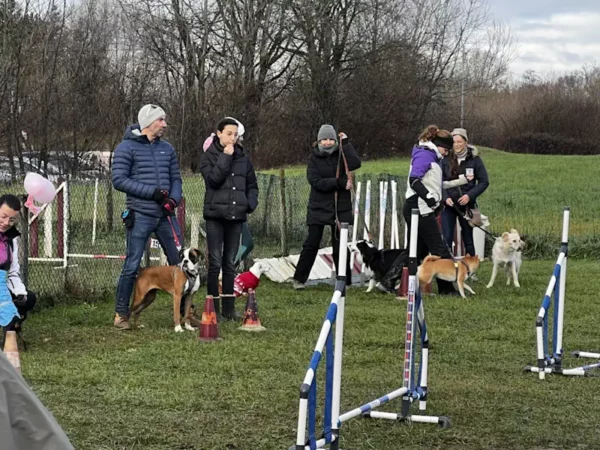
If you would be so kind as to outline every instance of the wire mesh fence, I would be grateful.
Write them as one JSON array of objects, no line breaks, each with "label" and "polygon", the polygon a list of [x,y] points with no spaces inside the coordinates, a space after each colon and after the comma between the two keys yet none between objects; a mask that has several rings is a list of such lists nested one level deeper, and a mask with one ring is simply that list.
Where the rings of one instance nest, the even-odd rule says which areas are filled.
[{"label": "wire mesh fence", "polygon": [[[72,180],[58,183],[56,200],[44,208],[39,215],[30,214],[27,221],[23,218],[20,229],[27,230],[22,238],[28,257],[22,256],[22,271],[30,289],[38,293],[41,300],[51,303],[62,303],[92,300],[114,293],[125,255],[126,235],[120,216],[125,207],[125,194],[113,190],[110,179],[99,179],[87,181]],[[275,257],[299,253],[307,233],[306,218],[310,186],[305,176],[287,176],[283,171],[278,175],[258,174],[259,192],[259,206],[247,220],[254,242],[251,258]],[[356,185],[361,184],[360,209],[365,213],[365,198],[367,182],[371,182],[369,216],[373,236],[377,241],[380,235],[381,211],[383,198],[380,187],[387,183],[384,231],[386,246],[390,243],[392,216],[391,180],[398,182],[397,200],[399,224],[403,223],[400,210],[405,193],[405,180],[385,174],[362,174],[356,177]],[[183,245],[206,248],[202,211],[205,191],[203,179],[198,174],[184,177],[184,199],[177,211],[177,218],[184,235]],[[157,241],[150,239],[141,266],[164,263],[165,259]],[[358,238],[362,237],[364,224],[361,214],[358,218]],[[331,237],[326,229],[321,246],[330,246]],[[5,185],[5,189],[18,194],[20,187]],[[403,243],[404,230],[399,228],[400,243]]]}]

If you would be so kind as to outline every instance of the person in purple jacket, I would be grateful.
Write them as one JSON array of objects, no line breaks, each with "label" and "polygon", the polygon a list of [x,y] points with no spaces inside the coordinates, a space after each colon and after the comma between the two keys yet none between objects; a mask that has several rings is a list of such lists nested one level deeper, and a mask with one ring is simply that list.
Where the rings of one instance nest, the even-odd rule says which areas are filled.
[{"label": "person in purple jacket", "polygon": [[[439,129],[434,125],[430,125],[419,135],[419,143],[413,147],[411,163],[407,183],[406,198],[403,208],[403,213],[408,229],[408,237],[410,234],[412,209],[419,209],[419,215],[417,253],[418,264],[429,254],[451,259],[450,251],[444,242],[438,225],[437,218],[442,208],[442,175],[441,160],[453,146],[453,138],[449,131]],[[377,287],[383,292],[393,292],[395,285],[408,261],[407,256],[403,253],[392,265]],[[452,283],[437,278],[438,294],[459,295]]]}]

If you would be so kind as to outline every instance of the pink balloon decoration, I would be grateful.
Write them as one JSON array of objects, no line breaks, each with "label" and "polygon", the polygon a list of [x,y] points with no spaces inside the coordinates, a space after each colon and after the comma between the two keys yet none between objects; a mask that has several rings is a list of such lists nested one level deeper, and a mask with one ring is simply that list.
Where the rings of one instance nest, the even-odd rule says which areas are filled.
[{"label": "pink balloon decoration", "polygon": [[24,185],[26,191],[32,199],[39,203],[46,204],[52,202],[54,199],[56,194],[56,190],[52,182],[40,175],[35,173],[30,172],[25,176]]}]

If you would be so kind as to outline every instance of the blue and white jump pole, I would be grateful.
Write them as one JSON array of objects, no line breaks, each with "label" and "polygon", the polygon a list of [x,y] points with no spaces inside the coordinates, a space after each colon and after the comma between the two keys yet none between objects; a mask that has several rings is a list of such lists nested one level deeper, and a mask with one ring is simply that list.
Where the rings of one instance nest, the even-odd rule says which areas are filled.
[{"label": "blue and white jump pole", "polygon": [[[339,450],[340,427],[343,423],[358,416],[387,419],[401,421],[437,424],[445,428],[451,425],[449,419],[443,416],[410,415],[411,403],[418,401],[419,411],[423,412],[426,408],[428,377],[428,340],[424,309],[418,284],[417,271],[417,244],[419,213],[417,209],[413,209],[412,214],[409,259],[409,280],[403,382],[403,386],[379,398],[341,415],[340,410],[342,360],[346,282],[345,264],[347,255],[348,226],[345,222],[341,225],[339,268],[336,287],[309,366],[300,389],[299,413],[296,444],[289,450],[311,450],[324,449],[327,444],[331,450]],[[316,373],[325,348],[326,353],[325,400],[323,419],[323,432],[319,437],[316,433],[316,408],[317,404]],[[375,412],[374,409],[402,396],[401,409],[399,413]],[[416,370],[417,324],[420,333],[421,351],[418,370]],[[335,344],[332,340],[335,323]]]},{"label": "blue and white jump pole", "polygon": [[[570,211],[570,207],[565,207],[563,213],[563,224],[561,245],[558,257],[541,305],[536,320],[537,366],[527,366],[523,369],[527,372],[538,373],[540,380],[544,380],[546,374],[556,374],[568,376],[586,376],[591,369],[600,368],[600,362],[580,367],[569,369],[563,369],[562,364],[564,351],[563,346],[563,333],[568,253],[568,242]],[[548,338],[549,316],[553,294],[554,298],[552,349]],[[600,359],[600,354],[584,352],[573,352],[574,356],[595,358]]]}]

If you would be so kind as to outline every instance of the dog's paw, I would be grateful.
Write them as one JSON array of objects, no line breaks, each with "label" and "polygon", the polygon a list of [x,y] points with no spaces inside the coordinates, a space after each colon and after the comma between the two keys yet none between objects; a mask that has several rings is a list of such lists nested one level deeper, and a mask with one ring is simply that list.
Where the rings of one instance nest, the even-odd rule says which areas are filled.
[{"label": "dog's paw", "polygon": [[514,285],[516,288],[520,288],[520,283],[517,281],[515,281]]},{"label": "dog's paw", "polygon": [[368,287],[366,291],[365,292],[365,293],[369,293],[371,292],[373,288],[372,287]]},{"label": "dog's paw", "polygon": [[175,325],[174,331],[177,332],[182,332],[184,331],[182,327],[180,326],[182,325],[177,325],[176,327]]},{"label": "dog's paw", "polygon": [[189,331],[197,331],[197,328],[194,328],[191,324],[187,323],[185,323],[185,329]]},{"label": "dog's paw", "polygon": [[486,288],[490,288],[494,285],[490,283],[490,284],[487,285]]}]

